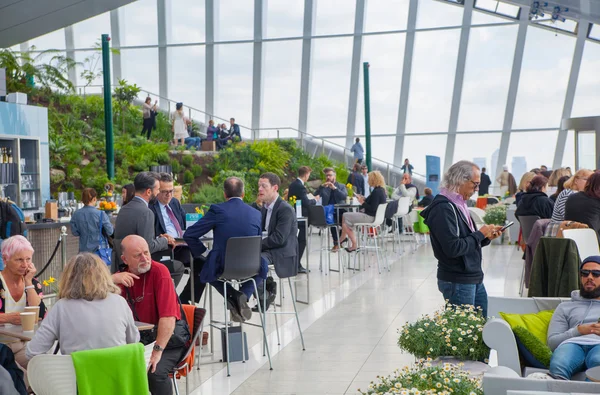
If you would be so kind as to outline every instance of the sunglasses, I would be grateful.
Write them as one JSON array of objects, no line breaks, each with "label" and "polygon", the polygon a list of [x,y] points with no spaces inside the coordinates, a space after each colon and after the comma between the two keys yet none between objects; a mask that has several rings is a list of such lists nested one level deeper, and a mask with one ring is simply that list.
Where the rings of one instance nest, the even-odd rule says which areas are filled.
[{"label": "sunglasses", "polygon": [[600,276],[600,270],[590,270],[582,269],[580,272],[581,277],[586,278],[587,278],[591,273],[594,278],[599,278]]}]

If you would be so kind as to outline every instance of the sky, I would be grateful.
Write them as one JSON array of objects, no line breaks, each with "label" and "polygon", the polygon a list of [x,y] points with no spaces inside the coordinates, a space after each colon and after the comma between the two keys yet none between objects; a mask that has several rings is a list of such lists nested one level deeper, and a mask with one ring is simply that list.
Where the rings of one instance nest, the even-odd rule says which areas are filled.
[{"label": "sky", "polygon": [[[563,164],[574,167],[574,143],[572,138],[565,148],[556,145],[576,38],[530,26],[527,35],[512,127],[531,131],[511,134],[507,162],[510,166],[513,157],[525,156],[529,167],[552,165],[555,149],[565,149]],[[485,157],[490,168],[492,153],[499,147],[501,134],[489,132],[502,130],[518,29],[516,25],[476,26],[505,23],[505,19],[474,11],[470,34],[457,130],[478,133],[457,136],[453,161]],[[444,164],[447,137],[443,135],[410,136],[415,133],[444,133],[448,131],[460,34],[460,29],[416,31],[413,56],[403,157],[410,158],[417,172],[425,173],[425,155],[438,155]],[[261,128],[298,127],[304,0],[267,0],[265,38],[295,38],[263,43],[263,87]],[[331,141],[344,145],[348,115],[353,37],[313,38],[309,106],[308,133],[319,136],[339,136]],[[393,162],[406,36],[405,32],[363,36],[362,61],[369,61],[373,157]],[[194,44],[190,46],[170,46],[167,51],[169,97],[200,110],[205,110],[205,2],[194,0],[168,0],[167,45]],[[253,43],[216,44],[215,114],[223,118],[235,117],[239,125],[252,125],[252,87]],[[575,97],[572,116],[600,116],[600,43],[588,40],[585,44]],[[156,0],[141,0],[120,8],[121,46],[154,46],[158,44]],[[250,1],[218,0],[216,41],[252,40],[254,3]],[[158,93],[158,48],[121,49],[123,78],[153,93]],[[354,31],[355,2],[348,0],[316,0],[315,35],[348,34]],[[408,0],[368,0],[364,32],[374,32],[407,29]],[[420,0],[417,17],[417,30],[462,25],[463,8],[432,0]],[[110,16],[106,13],[74,25],[75,43],[78,48],[91,48],[101,33],[110,33]],[[63,29],[30,41],[37,49],[65,48]],[[357,103],[356,134],[364,134],[363,82],[361,70]],[[479,5],[494,9],[496,1],[481,0]],[[511,5],[500,4],[498,11],[512,13]],[[76,52],[80,60],[94,52]]]}]

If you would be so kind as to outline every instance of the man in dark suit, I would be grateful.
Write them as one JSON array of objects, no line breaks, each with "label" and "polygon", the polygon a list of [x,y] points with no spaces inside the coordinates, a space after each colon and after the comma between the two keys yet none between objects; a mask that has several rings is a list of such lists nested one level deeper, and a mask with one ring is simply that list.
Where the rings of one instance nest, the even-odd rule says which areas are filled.
[{"label": "man in dark suit", "polygon": [[231,118],[230,121],[229,138],[233,141],[235,142],[237,136],[237,141],[241,141],[242,140],[239,125],[236,124],[234,118]]},{"label": "man in dark suit", "polygon": [[480,182],[478,196],[483,196],[489,194],[489,186],[491,185],[491,181],[490,177],[486,174],[486,169],[484,166],[481,170],[481,180]]},{"label": "man in dark suit", "polygon": [[[302,217],[308,217],[308,206],[315,205],[319,197],[315,195],[315,199],[309,199],[305,185],[309,178],[312,170],[309,166],[303,166],[298,169],[298,178],[289,185],[288,193],[288,197],[296,196],[297,201],[301,201],[302,213]],[[301,262],[304,251],[306,247],[306,233],[305,229],[306,223],[303,221],[298,224],[299,231],[298,238],[299,253],[298,262],[298,273],[306,273],[306,269],[302,267]]]},{"label": "man in dark suit", "polygon": [[292,207],[280,197],[278,192],[281,182],[279,177],[272,173],[265,173],[259,177],[258,192],[258,198],[263,202],[262,215],[262,229],[266,230],[268,235],[262,241],[262,256],[267,260],[269,264],[273,264],[277,275],[281,278],[285,278],[295,276],[298,270],[298,226],[296,216]]},{"label": "man in dark suit", "polygon": [[[242,199],[244,195],[244,185],[242,180],[236,177],[228,177],[224,183],[224,195],[227,201],[220,204],[213,204],[205,215],[197,222],[184,232],[184,238],[196,258],[207,250],[200,238],[208,232],[213,229],[213,246],[200,273],[200,281],[204,283],[210,283],[219,293],[224,294],[224,284],[216,279],[223,273],[225,253],[227,242],[230,237],[256,236],[261,234],[261,217],[260,212],[244,203]],[[227,301],[231,314],[231,320],[238,322],[242,322],[251,318],[252,312],[247,303],[254,291],[253,282],[246,282],[241,287],[239,292],[227,284]],[[258,287],[266,277],[268,270],[267,262],[263,260],[260,272],[254,278]]]},{"label": "man in dark suit", "polygon": [[[156,235],[154,226],[155,216],[153,211],[148,207],[150,202],[154,200],[158,194],[160,187],[158,174],[154,172],[139,172],[134,179],[135,194],[134,198],[126,205],[121,208],[116,220],[114,238],[114,251],[112,272],[117,272],[122,262],[120,256],[122,255],[120,245],[122,240],[129,235],[138,235],[145,239],[148,244],[151,255],[152,254],[162,251],[168,250],[169,246],[174,246],[176,243],[174,238],[165,233]],[[184,268],[182,262],[172,261],[164,264],[169,268],[176,285],[183,275]]]},{"label": "man in dark suit", "polygon": [[[322,184],[316,192],[321,196],[323,206],[339,204],[344,204],[348,195],[346,186],[336,181],[336,171],[332,168],[325,168],[323,171],[326,177],[326,182]],[[337,252],[339,248],[338,234],[334,227],[329,227],[334,244],[331,252]],[[334,223],[341,223],[337,217],[337,210],[334,210]],[[339,210],[341,217],[346,211],[344,210]],[[362,177],[360,176],[362,182]]]}]

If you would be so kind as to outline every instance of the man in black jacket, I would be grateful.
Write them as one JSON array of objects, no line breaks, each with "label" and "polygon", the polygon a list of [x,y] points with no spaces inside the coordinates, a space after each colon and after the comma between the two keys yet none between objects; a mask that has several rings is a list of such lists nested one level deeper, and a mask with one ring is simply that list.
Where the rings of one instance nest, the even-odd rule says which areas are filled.
[{"label": "man in black jacket", "polygon": [[[325,168],[323,171],[326,177],[326,182],[320,186],[316,192],[322,199],[322,206],[341,204],[345,202],[348,195],[346,187],[342,184],[336,181],[336,171],[332,168]],[[333,227],[329,227],[334,244],[331,252],[337,252],[339,249],[338,233]],[[334,210],[334,224],[339,224],[341,221],[337,218],[338,210]],[[340,217],[347,211],[345,210],[339,210]],[[362,182],[362,176],[359,175],[360,179]]]},{"label": "man in black jacket", "polygon": [[481,170],[481,180],[479,188],[479,192],[478,195],[480,196],[484,196],[488,194],[489,194],[489,186],[491,185],[491,181],[490,177],[486,174],[486,169],[484,166]]},{"label": "man in black jacket", "polygon": [[[298,178],[289,185],[288,196],[289,197],[295,196],[298,201],[301,201],[302,211],[302,217],[308,217],[308,206],[316,204],[318,196],[315,196],[315,199],[309,199],[306,189],[305,184],[310,176],[312,169],[307,166],[303,166],[298,169]],[[298,262],[298,273],[306,273],[306,269],[301,266],[301,261],[306,245],[306,239],[305,222],[301,220],[298,224],[299,233],[298,238],[299,253]]]},{"label": "man in black jacket", "polygon": [[483,315],[487,317],[487,294],[483,283],[482,258],[482,247],[489,245],[491,240],[501,235],[500,226],[486,225],[477,230],[476,226],[469,213],[466,201],[476,192],[480,182],[480,174],[478,165],[468,161],[460,161],[451,166],[444,178],[442,189],[429,206],[421,212],[427,226],[429,227],[434,254],[438,261],[437,277],[438,281],[438,288],[448,303],[454,305],[472,305],[482,310]]}]

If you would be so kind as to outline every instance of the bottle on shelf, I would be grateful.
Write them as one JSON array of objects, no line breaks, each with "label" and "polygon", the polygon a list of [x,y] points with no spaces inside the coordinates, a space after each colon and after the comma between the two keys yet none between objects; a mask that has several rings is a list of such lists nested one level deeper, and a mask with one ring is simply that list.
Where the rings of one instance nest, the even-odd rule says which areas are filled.
[{"label": "bottle on shelf", "polygon": [[13,163],[13,160],[12,151],[9,147],[7,157],[7,163]]},{"label": "bottle on shelf", "polygon": [[5,148],[3,147],[1,148],[0,149],[0,163],[6,163],[5,159],[4,161],[4,156]]},{"label": "bottle on shelf", "polygon": [[3,148],[2,157],[2,163],[8,163],[8,161],[7,148]]}]

